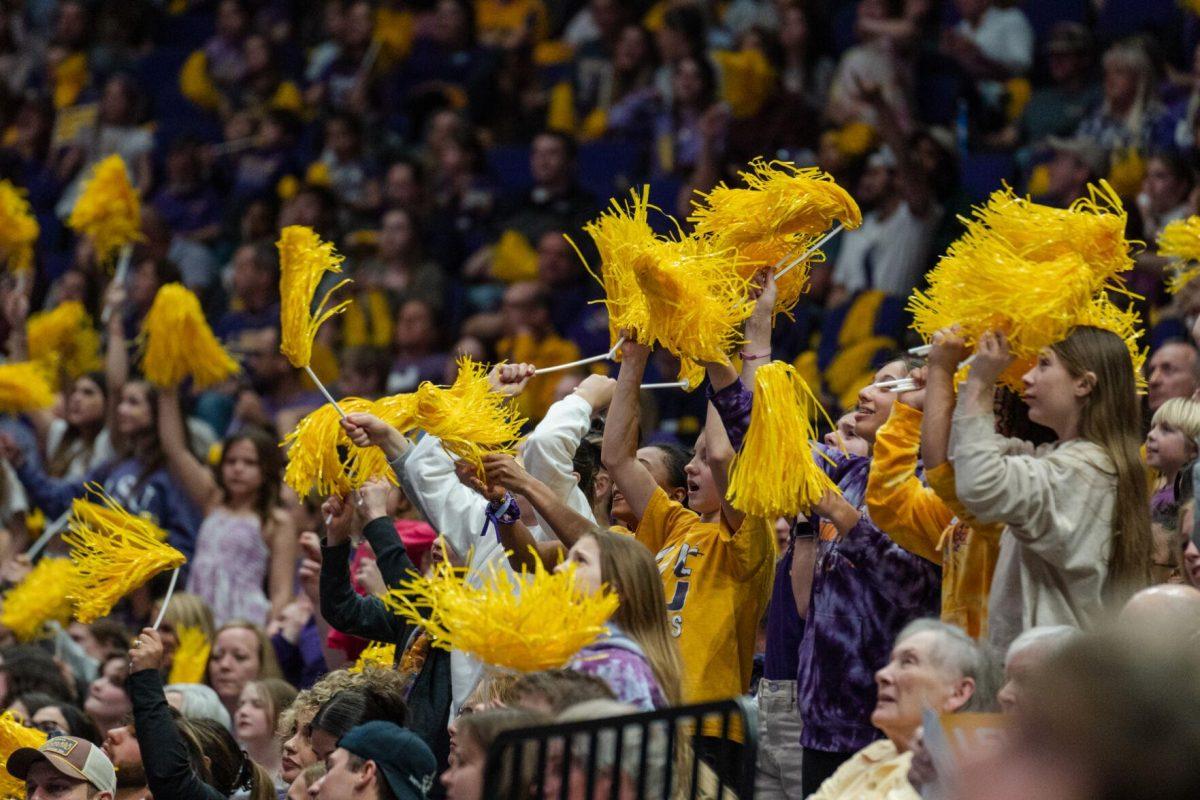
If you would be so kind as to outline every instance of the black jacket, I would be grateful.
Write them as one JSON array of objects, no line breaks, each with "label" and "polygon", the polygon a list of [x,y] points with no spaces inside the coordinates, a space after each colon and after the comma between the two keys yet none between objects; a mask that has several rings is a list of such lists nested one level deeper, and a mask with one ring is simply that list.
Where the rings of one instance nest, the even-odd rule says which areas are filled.
[{"label": "black jacket", "polygon": [[161,675],[157,669],[147,669],[130,674],[126,686],[131,699],[135,727],[148,787],[153,797],[174,800],[226,800],[226,796],[200,779],[193,769],[188,750],[178,731],[164,692]]}]

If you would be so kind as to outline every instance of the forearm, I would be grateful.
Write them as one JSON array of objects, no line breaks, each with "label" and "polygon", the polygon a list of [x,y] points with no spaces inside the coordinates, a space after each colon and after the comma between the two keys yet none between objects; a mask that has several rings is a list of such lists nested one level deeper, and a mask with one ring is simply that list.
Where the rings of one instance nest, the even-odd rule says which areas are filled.
[{"label": "forearm", "polygon": [[365,598],[358,595],[352,590],[349,566],[350,546],[348,542],[323,547],[320,580],[320,604],[321,616],[334,628],[347,634],[377,641],[394,641],[399,629],[403,627],[378,598]]},{"label": "forearm", "polygon": [[520,487],[518,493],[524,496],[548,525],[558,540],[568,548],[572,547],[582,536],[594,530],[596,526],[594,522],[574,511],[564,502],[544,483],[531,478]]},{"label": "forearm", "polygon": [[711,385],[706,392],[710,405],[717,413],[730,446],[735,452],[740,450],[750,423],[753,403],[752,395],[743,380],[736,380],[727,386],[717,391]]},{"label": "forearm", "polygon": [[952,374],[940,369],[931,368],[928,372],[926,385],[924,407],[920,437],[920,449],[923,465],[928,470],[946,463],[948,459],[951,423],[955,404],[955,399]]},{"label": "forearm", "polygon": [[758,369],[771,361],[772,347],[772,326],[773,308],[756,308],[747,323],[745,333],[746,341],[742,348],[742,367],[740,375],[742,382],[753,393],[755,382],[755,375]]},{"label": "forearm", "polygon": [[602,462],[611,470],[625,462],[636,460],[637,428],[640,414],[639,403],[639,392],[646,364],[646,356],[633,359],[628,359],[621,365],[613,398],[605,424],[602,446]]},{"label": "forearm", "polygon": [[375,554],[376,563],[385,584],[390,589],[395,589],[404,581],[419,575],[419,569],[412,560],[398,534],[392,518],[385,516],[378,516],[363,526],[363,535],[370,544]]},{"label": "forearm", "polygon": [[176,728],[164,693],[160,673],[155,669],[146,669],[132,673],[128,679],[128,690],[132,704],[135,727],[148,787],[154,796],[185,800],[220,798],[220,794],[202,782],[193,771],[187,750]]},{"label": "forearm", "polygon": [[497,526],[497,535],[501,545],[508,554],[508,559],[513,571],[520,572],[524,571],[533,572],[540,558],[535,539],[525,525],[518,520],[511,524],[501,524]]}]

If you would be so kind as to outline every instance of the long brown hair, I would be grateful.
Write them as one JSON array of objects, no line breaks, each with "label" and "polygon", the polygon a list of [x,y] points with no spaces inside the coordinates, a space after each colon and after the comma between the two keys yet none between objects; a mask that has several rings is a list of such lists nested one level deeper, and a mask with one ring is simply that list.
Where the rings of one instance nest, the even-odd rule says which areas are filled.
[{"label": "long brown hair", "polygon": [[261,428],[248,427],[243,430],[225,439],[222,445],[220,459],[214,470],[216,481],[226,502],[228,502],[228,491],[224,484],[223,469],[230,447],[239,442],[246,441],[254,448],[259,465],[262,482],[255,497],[254,510],[264,527],[270,522],[272,511],[278,506],[283,468],[282,452],[276,439]]},{"label": "long brown hair", "polygon": [[666,604],[661,578],[652,555],[646,547],[632,538],[598,528],[587,534],[596,540],[600,554],[601,579],[619,596],[619,606],[611,621],[640,646],[668,703],[675,706],[681,702],[682,661],[676,641],[671,637],[666,614]]},{"label": "long brown hair", "polygon": [[1123,603],[1128,596],[1149,584],[1153,557],[1153,541],[1150,524],[1148,479],[1140,455],[1141,412],[1132,360],[1125,342],[1113,332],[1089,326],[1080,326],[1051,348],[1073,377],[1078,378],[1089,372],[1095,375],[1096,385],[1086,397],[1080,413],[1079,433],[1082,438],[1101,447],[1112,462],[1118,474],[1112,524],[1112,549],[1105,589],[1111,601]]}]

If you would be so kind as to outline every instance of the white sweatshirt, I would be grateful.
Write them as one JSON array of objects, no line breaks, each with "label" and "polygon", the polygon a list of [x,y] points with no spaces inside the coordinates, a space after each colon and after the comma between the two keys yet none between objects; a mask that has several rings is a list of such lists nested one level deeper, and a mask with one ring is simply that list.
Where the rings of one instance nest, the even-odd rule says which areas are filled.
[{"label": "white sweatshirt", "polygon": [[1117,474],[1110,458],[1098,445],[1079,439],[1043,446],[1034,452],[1028,442],[1005,439],[994,432],[994,415],[955,412],[949,451],[955,468],[956,488],[960,501],[980,522],[1006,522],[989,599],[989,642],[1004,652],[1015,637],[1032,626],[1064,624],[1082,628],[1094,627],[1104,612],[1103,591],[1108,573]]},{"label": "white sweatshirt", "polygon": [[[543,419],[525,441],[522,450],[523,465],[530,475],[544,483],[574,511],[595,523],[595,518],[589,501],[580,488],[574,473],[574,455],[580,443],[590,428],[593,410],[590,404],[576,393],[552,404]],[[546,521],[535,511],[539,525],[548,529]]]}]

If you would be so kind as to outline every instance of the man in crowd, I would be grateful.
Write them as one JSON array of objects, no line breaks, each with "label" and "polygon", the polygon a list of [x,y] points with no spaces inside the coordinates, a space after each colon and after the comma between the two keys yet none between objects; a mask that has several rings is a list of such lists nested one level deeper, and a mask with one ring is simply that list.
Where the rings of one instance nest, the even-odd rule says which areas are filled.
[{"label": "man in crowd", "polygon": [[381,721],[373,721],[355,728],[340,739],[338,748],[327,758],[327,773],[309,787],[309,797],[321,800],[423,800],[435,782],[437,766],[433,754],[421,739],[411,732],[393,723]]},{"label": "man in crowd", "polygon": [[85,740],[70,736],[55,736],[37,748],[19,748],[8,758],[7,769],[12,776],[25,781],[25,797],[29,800],[113,800],[117,795],[117,781],[113,764],[100,748]]}]

